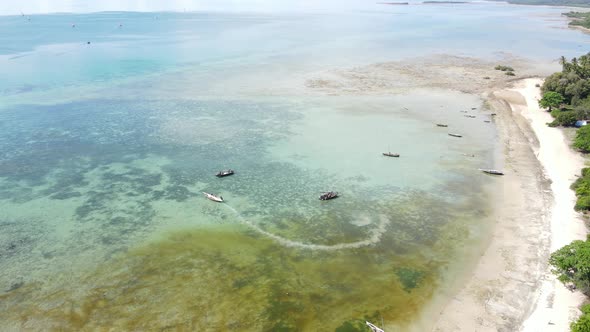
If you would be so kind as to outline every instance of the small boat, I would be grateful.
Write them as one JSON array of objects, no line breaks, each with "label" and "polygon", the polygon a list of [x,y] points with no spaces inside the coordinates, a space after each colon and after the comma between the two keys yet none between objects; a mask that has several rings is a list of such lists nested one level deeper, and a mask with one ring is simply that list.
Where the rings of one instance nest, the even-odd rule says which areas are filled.
[{"label": "small boat", "polygon": [[320,200],[328,200],[333,199],[338,197],[338,192],[337,192],[329,191],[331,192],[326,192],[322,193],[319,197]]},{"label": "small boat", "polygon": [[495,175],[503,175],[505,174],[501,171],[493,169],[478,169],[481,171],[488,174]]},{"label": "small boat", "polygon": [[223,198],[222,196],[218,196],[205,192],[202,193],[210,200],[217,202],[224,202]]},{"label": "small boat", "polygon": [[466,113],[469,111],[463,110],[459,112]]},{"label": "small boat", "polygon": [[463,136],[461,135],[452,133],[448,133],[449,136],[455,137],[459,137],[459,138]]},{"label": "small boat", "polygon": [[464,153],[461,155],[469,157],[475,157],[475,155],[474,154],[470,154]]},{"label": "small boat", "polygon": [[471,110],[476,110],[477,108],[476,107],[472,107]]},{"label": "small boat", "polygon": [[396,153],[386,152],[382,153],[384,156],[393,157],[400,157],[400,155]]},{"label": "small boat", "polygon": [[472,118],[476,118],[476,116],[474,115],[464,115],[465,117]]},{"label": "small boat", "polygon": [[233,173],[235,172],[231,169],[226,170],[220,171],[215,175],[218,177],[223,177],[231,175],[235,174]]},{"label": "small boat", "polygon": [[384,332],[384,330],[371,323],[367,321],[366,320],[366,325],[370,328],[372,332]]},{"label": "small boat", "polygon": [[488,120],[484,120],[485,123],[489,123],[492,121]]},{"label": "small boat", "polygon": [[489,114],[492,116],[496,116],[498,114],[494,113]]},{"label": "small boat", "polygon": [[443,124],[437,123],[436,125],[439,127],[448,127],[448,125],[447,124]]}]

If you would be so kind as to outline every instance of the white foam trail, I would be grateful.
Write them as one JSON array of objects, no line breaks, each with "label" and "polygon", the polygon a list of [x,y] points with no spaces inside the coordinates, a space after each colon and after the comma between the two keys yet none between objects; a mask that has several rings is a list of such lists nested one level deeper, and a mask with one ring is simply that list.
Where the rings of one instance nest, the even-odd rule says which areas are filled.
[{"label": "white foam trail", "polygon": [[258,226],[244,219],[237,210],[226,203],[224,205],[234,212],[240,221],[244,224],[258,232],[270,238],[280,244],[287,247],[291,247],[314,250],[319,250],[328,251],[358,248],[375,244],[381,241],[381,236],[386,232],[386,227],[389,223],[388,219],[381,217],[377,228],[371,232],[371,236],[364,240],[355,242],[330,245],[312,244],[295,241],[281,237],[281,236],[274,234],[262,229]]}]

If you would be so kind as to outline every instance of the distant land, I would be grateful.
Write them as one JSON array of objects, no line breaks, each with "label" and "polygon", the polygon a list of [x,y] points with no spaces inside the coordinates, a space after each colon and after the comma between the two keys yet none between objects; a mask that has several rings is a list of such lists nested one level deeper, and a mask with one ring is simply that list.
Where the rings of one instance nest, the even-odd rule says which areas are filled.
[{"label": "distant land", "polygon": [[424,4],[464,4],[469,2],[463,1],[423,1]]},{"label": "distant land", "polygon": [[581,13],[579,12],[571,12],[562,14],[568,17],[573,20],[568,24],[571,26],[578,27],[582,27],[588,29],[590,29],[590,12]]},{"label": "distant land", "polygon": [[512,4],[537,5],[563,6],[582,7],[590,7],[590,0],[489,0],[492,1],[500,1],[504,2],[505,1]]}]

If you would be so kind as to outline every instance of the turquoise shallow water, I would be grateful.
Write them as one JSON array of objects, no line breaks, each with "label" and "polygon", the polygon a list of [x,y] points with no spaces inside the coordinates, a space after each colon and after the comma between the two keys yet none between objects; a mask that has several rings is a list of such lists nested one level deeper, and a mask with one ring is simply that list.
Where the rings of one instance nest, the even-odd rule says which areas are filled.
[{"label": "turquoise shallow water", "polygon": [[[470,253],[486,235],[490,211],[486,189],[495,180],[475,170],[493,164],[495,127],[467,118],[457,111],[477,107],[478,121],[488,113],[477,96],[438,90],[419,90],[395,96],[310,96],[301,86],[283,87],[280,95],[263,93],[275,83],[261,79],[278,75],[302,75],[316,71],[438,53],[469,55],[492,58],[505,51],[546,63],[560,55],[574,56],[589,39],[551,19],[558,9],[517,7],[493,4],[445,7],[409,6],[334,14],[102,13],[79,15],[62,14],[0,18],[0,256],[0,327],[39,330],[94,330],[107,326],[125,330],[165,329],[206,330],[360,330],[363,318],[406,329],[419,325],[418,319],[430,302],[462,268],[453,262],[470,260]],[[433,124],[445,120],[466,136],[462,140],[449,137],[446,130]],[[323,203],[316,198],[324,190],[338,190],[343,197]],[[223,206],[204,199],[202,191],[221,193],[227,201]],[[235,168],[236,176],[220,179],[213,176],[219,169]],[[381,157],[387,149],[402,155],[399,159]],[[243,83],[243,92],[239,84],[223,85],[230,77]]]}]

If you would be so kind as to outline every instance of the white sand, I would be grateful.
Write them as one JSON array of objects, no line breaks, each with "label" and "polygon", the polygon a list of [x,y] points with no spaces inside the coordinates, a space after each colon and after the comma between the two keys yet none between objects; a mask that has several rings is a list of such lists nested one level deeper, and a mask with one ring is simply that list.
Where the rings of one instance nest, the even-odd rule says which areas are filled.
[{"label": "white sand", "polygon": [[[538,108],[539,89],[534,85],[542,82],[539,78],[514,81],[516,88],[506,90],[505,85],[513,83],[513,79],[493,69],[494,64],[477,59],[443,56],[435,59],[419,59],[412,63],[383,63],[347,70],[320,74],[306,81],[306,86],[312,90],[330,95],[346,95],[395,94],[422,87],[439,88],[476,94],[482,93],[497,114],[494,121],[497,126],[503,157],[497,164],[488,166],[505,170],[506,176],[496,178],[494,192],[497,205],[491,239],[474,268],[473,273],[464,280],[458,280],[448,289],[442,289],[440,298],[453,297],[444,305],[434,304],[424,317],[440,311],[439,319],[433,323],[433,330],[438,332],[457,331],[569,331],[569,324],[580,313],[577,308],[584,298],[581,294],[568,291],[549,271],[548,260],[550,253],[573,240],[585,238],[586,230],[583,222],[574,210],[575,195],[569,187],[583,167],[583,158],[570,148],[561,129],[547,127],[546,123],[552,121],[551,115]],[[519,68],[519,75],[540,74],[545,70],[527,70],[527,63],[514,58],[506,62]],[[550,74],[556,68],[546,68]]]},{"label": "white sand", "polygon": [[440,317],[433,330],[438,332],[461,331],[569,331],[569,325],[579,314],[578,307],[585,298],[578,292],[570,292],[551,274],[547,263],[550,252],[576,239],[585,239],[586,230],[583,222],[574,210],[575,196],[570,186],[583,166],[583,157],[571,150],[561,129],[547,127],[546,123],[552,121],[551,115],[538,108],[539,89],[534,86],[543,82],[537,78],[518,81],[515,89],[497,91],[488,96],[490,104],[499,115],[495,118],[502,147],[505,176],[498,179],[496,191],[498,206],[491,240],[469,279],[461,285],[460,290],[440,312]]},{"label": "white sand", "polygon": [[[570,186],[584,165],[584,159],[569,147],[562,130],[549,127],[545,124],[553,120],[549,113],[540,109],[537,102],[540,97],[540,90],[534,85],[543,83],[540,79],[527,79],[522,82],[522,86],[514,89],[525,97],[526,105],[512,105],[514,111],[519,112],[528,120],[539,142],[537,157],[544,169],[546,176],[552,181],[551,186],[554,199],[549,218],[551,227],[551,251],[558,249],[574,240],[586,238],[586,228],[578,213],[574,212],[575,195]],[[578,308],[585,297],[579,292],[570,292],[547,270],[540,291],[538,301],[533,312],[523,325],[522,331],[568,331],[570,322],[578,316],[579,312]]]}]

